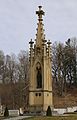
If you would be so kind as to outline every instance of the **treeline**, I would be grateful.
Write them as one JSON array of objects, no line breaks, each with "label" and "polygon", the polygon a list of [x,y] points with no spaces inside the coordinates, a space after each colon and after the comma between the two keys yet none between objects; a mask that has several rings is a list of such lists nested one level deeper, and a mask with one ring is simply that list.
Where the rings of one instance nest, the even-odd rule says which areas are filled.
[{"label": "treeline", "polygon": [[27,105],[28,99],[28,85],[29,87],[28,83],[29,77],[28,79],[29,75],[28,76],[29,67],[28,52],[23,50],[24,51],[20,51],[20,52],[17,57],[15,54],[8,55],[4,55],[3,51],[0,51],[0,84],[1,82],[0,87],[0,96],[1,102],[4,106],[5,105],[9,106],[9,109],[16,109],[22,107],[20,106],[24,106]]},{"label": "treeline", "polygon": [[77,87],[77,39],[75,38],[73,39],[68,39],[65,44],[61,43],[54,43],[52,49],[52,66],[53,80],[55,83],[58,89],[58,93],[61,97],[65,91],[66,93],[66,89],[68,86],[68,88],[72,86],[73,86]]},{"label": "treeline", "polygon": [[19,81],[25,82],[26,78],[27,80],[28,74],[28,52],[24,51],[21,51],[18,55],[17,57],[15,54],[9,55],[4,55],[3,51],[0,51],[0,81],[1,79],[2,83],[6,84],[4,83],[11,83],[9,82],[14,83],[15,83]]}]

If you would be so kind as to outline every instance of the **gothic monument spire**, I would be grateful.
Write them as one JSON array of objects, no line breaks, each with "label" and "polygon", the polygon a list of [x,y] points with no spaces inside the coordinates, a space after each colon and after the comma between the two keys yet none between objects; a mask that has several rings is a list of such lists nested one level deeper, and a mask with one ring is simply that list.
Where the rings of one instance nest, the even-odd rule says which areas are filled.
[{"label": "gothic monument spire", "polygon": [[43,22],[42,24],[43,19],[42,16],[46,14],[45,13],[42,9],[42,6],[39,6],[39,10],[37,11],[36,12],[37,16],[38,14],[38,21],[37,25],[38,25],[36,37],[36,45],[39,47],[43,46],[42,45],[42,43],[45,38],[43,26]]},{"label": "gothic monument spire", "polygon": [[45,14],[43,10],[42,11],[42,6],[39,6],[39,10],[35,12],[38,16],[38,24],[36,37],[36,41],[34,42],[33,43],[32,38],[30,42],[29,41],[30,47],[30,55],[29,59],[30,71],[29,93],[29,111],[32,112],[46,112],[46,111],[49,105],[52,109],[53,104],[52,99],[52,83],[51,66],[51,42],[46,40],[45,39],[44,31],[43,26],[43,20],[42,16]]}]

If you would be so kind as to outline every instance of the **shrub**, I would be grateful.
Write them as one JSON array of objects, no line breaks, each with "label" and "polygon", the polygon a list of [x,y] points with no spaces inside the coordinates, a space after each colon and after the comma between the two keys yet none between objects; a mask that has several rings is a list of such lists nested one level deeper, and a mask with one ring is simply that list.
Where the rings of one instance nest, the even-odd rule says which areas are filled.
[{"label": "shrub", "polygon": [[6,107],[4,112],[4,116],[7,117],[9,116],[9,112],[7,106]]},{"label": "shrub", "polygon": [[46,112],[46,116],[52,116],[52,114],[50,106],[49,105]]}]

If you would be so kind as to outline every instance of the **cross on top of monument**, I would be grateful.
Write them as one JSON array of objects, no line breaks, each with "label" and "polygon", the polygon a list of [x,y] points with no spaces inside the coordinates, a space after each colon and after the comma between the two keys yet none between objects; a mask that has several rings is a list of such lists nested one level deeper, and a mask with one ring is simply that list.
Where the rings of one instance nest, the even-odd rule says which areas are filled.
[{"label": "cross on top of monument", "polygon": [[45,13],[42,9],[41,10],[42,6],[39,6],[39,11],[36,11],[36,15],[37,14],[39,19],[37,20],[42,21],[43,20],[42,17],[42,15],[45,15]]}]

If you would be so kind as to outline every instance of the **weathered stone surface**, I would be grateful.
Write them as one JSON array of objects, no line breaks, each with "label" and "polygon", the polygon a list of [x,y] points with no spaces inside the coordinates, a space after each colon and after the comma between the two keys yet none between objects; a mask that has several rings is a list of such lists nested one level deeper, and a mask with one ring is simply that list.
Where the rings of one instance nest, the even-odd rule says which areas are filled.
[{"label": "weathered stone surface", "polygon": [[9,116],[19,116],[19,110],[9,110]]},{"label": "weathered stone surface", "polygon": [[39,11],[36,12],[38,16],[38,26],[37,31],[35,45],[34,42],[33,43],[32,38],[30,42],[29,41],[30,47],[30,60],[29,58],[30,64],[30,77],[29,94],[29,111],[31,112],[35,111],[33,112],[39,112],[39,113],[43,111],[46,111],[48,107],[49,106],[53,107],[52,92],[52,83],[51,66],[51,45],[50,47],[51,42],[46,40],[45,37],[43,26],[42,20],[43,22],[42,15],[44,15],[44,13],[41,6],[39,6]]}]

